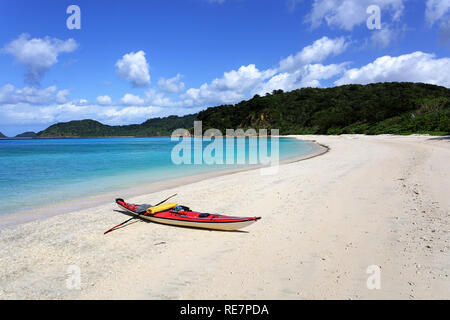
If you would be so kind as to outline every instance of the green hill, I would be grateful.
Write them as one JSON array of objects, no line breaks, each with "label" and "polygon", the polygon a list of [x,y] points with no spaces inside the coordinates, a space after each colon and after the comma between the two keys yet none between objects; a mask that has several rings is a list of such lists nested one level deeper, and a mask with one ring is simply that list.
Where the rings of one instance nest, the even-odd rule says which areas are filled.
[{"label": "green hill", "polygon": [[416,83],[379,83],[366,85],[349,85],[325,89],[313,88],[307,88],[286,92],[278,90],[264,96],[256,96],[247,101],[243,101],[233,106],[228,105],[205,109],[198,114],[198,119],[203,121],[203,129],[216,128],[222,131],[227,128],[269,128],[280,129],[280,134],[332,134],[353,133],[378,134],[387,133],[398,134],[421,133],[432,133],[441,134],[450,133],[450,89],[433,85]]},{"label": "green hill", "polygon": [[42,131],[37,134],[38,137],[95,137],[118,136],[170,136],[173,130],[179,128],[193,127],[193,123],[196,118],[196,115],[188,115],[183,117],[171,116],[163,118],[156,118],[150,119],[141,124],[135,125],[113,126],[105,125],[97,121],[91,120],[83,120],[60,123],[55,124]]},{"label": "green hill", "polygon": [[181,117],[175,116],[150,119],[139,125],[109,126],[93,120],[74,121],[56,124],[38,133],[38,137],[73,136],[87,137],[92,136],[168,136],[177,128],[191,129],[195,119],[203,121],[203,129],[216,128],[225,133],[225,129],[250,128],[280,129],[280,134],[342,134],[346,133],[373,134],[409,134],[413,133],[450,134],[450,89],[434,85],[418,83],[380,83],[365,85],[348,85],[330,88],[305,88],[287,92],[277,90],[264,96],[255,95],[252,99],[233,105],[225,105],[209,108],[196,114]]},{"label": "green hill", "polygon": [[24,132],[24,133],[16,135],[15,137],[18,138],[31,138],[36,137],[37,134],[34,132]]},{"label": "green hill", "polygon": [[0,132],[0,138],[6,138],[6,136]]}]

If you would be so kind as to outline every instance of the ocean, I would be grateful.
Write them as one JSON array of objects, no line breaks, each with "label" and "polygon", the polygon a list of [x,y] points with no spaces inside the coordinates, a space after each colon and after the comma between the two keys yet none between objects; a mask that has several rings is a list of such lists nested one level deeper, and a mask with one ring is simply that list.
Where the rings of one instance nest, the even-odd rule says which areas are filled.
[{"label": "ocean", "polygon": [[[228,152],[228,159],[247,159],[245,164],[216,164],[210,165],[204,163],[196,164],[175,164],[171,155],[174,148],[179,142],[171,141],[170,137],[151,137],[147,138],[78,138],[56,139],[0,139],[0,193],[4,201],[0,209],[0,216],[33,209],[66,201],[145,184],[215,171],[250,166],[250,154],[259,154],[261,140],[257,138],[238,139],[241,141],[245,140],[245,150],[238,148],[237,138],[222,138],[222,149],[217,148],[211,155],[223,157],[225,163]],[[278,144],[280,161],[309,154],[315,149],[313,144],[289,138],[280,138]],[[211,142],[202,140],[201,150],[203,154]],[[195,148],[200,148],[192,143],[190,158],[194,161]],[[268,138],[268,155],[270,156],[273,142]],[[234,150],[232,158],[229,152]],[[233,139],[234,147],[230,144]]]}]

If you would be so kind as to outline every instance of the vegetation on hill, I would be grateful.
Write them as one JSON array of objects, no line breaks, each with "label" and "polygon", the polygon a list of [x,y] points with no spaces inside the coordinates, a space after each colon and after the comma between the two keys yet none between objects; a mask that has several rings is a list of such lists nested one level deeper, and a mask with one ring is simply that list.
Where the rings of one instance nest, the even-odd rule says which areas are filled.
[{"label": "vegetation on hill", "polygon": [[254,96],[251,100],[241,102],[233,106],[227,105],[210,108],[200,112],[197,118],[203,121],[203,129],[214,128],[221,130],[228,128],[256,128],[279,129],[281,134],[341,134],[345,133],[376,134],[388,133],[395,134],[426,133],[434,133],[439,134],[450,133],[450,89],[433,85],[417,83],[378,83],[366,85],[347,85],[338,87],[322,89],[316,88],[307,88],[286,92],[278,90],[264,96]]},{"label": "vegetation on hill", "polygon": [[6,138],[6,136],[0,132],[0,138]]},{"label": "vegetation on hill", "polygon": [[196,115],[188,115],[181,117],[175,116],[171,116],[163,118],[156,118],[150,119],[141,124],[118,126],[113,126],[105,125],[97,121],[91,120],[85,120],[73,121],[62,123],[57,123],[38,133],[38,137],[95,137],[118,136],[170,136],[175,129],[192,127],[193,123],[196,118]]},{"label": "vegetation on hill", "polygon": [[31,138],[36,137],[37,134],[35,132],[31,132],[31,131],[29,132],[25,132],[21,134],[16,135],[15,137],[18,138]]},{"label": "vegetation on hill", "polygon": [[38,133],[38,137],[65,136],[168,136],[177,128],[192,129],[194,120],[202,120],[204,129],[215,128],[225,133],[226,129],[250,128],[259,129],[279,129],[281,134],[408,134],[416,133],[450,134],[450,89],[434,85],[418,83],[401,83],[395,82],[363,85],[348,85],[330,88],[305,88],[287,92],[276,90],[264,96],[255,95],[252,99],[233,105],[225,105],[209,108],[196,114],[181,117],[175,116],[150,119],[140,125],[109,126],[93,120],[74,121],[56,124]]}]

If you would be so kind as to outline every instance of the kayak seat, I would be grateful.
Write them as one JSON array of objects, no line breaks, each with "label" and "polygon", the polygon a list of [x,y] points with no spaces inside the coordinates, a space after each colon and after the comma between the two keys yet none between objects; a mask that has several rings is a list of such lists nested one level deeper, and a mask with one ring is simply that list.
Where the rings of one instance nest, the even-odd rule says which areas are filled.
[{"label": "kayak seat", "polygon": [[203,218],[210,216],[210,214],[208,213],[201,213],[201,215],[200,213],[198,217]]},{"label": "kayak seat", "polygon": [[136,212],[137,213],[145,213],[147,209],[154,207],[150,204],[143,204],[138,206],[137,205]]}]

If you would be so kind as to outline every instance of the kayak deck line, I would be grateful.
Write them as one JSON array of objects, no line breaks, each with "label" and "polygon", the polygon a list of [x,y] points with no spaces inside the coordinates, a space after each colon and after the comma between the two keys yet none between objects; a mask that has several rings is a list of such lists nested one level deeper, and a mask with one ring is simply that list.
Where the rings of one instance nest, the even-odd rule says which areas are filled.
[{"label": "kayak deck line", "polygon": [[[223,223],[231,223],[247,221],[256,221],[262,218],[260,217],[245,217],[239,218],[241,217],[236,217],[236,220],[224,219],[209,219],[190,217],[185,217],[188,219],[182,220],[183,221],[189,221],[193,220],[197,223],[214,223],[218,222]],[[175,219],[163,217],[154,217],[153,215],[153,218],[162,219],[176,220],[180,220],[181,221],[181,219]]]}]

